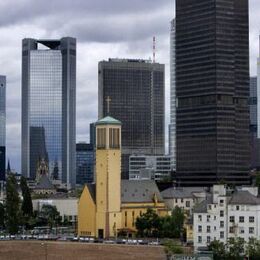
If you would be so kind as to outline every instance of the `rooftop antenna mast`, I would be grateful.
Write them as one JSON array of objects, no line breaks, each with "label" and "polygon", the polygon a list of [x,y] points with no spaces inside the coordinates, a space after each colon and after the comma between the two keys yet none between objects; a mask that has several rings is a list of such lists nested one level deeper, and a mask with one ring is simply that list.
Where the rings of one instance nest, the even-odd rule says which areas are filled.
[{"label": "rooftop antenna mast", "polygon": [[153,40],[153,63],[157,62],[156,61],[155,59],[156,53],[156,38],[154,35]]}]

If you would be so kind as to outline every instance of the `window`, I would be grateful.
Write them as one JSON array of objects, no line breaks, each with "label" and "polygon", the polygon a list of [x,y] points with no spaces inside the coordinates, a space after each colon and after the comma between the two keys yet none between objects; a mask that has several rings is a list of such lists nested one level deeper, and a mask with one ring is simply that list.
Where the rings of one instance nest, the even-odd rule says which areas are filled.
[{"label": "window", "polygon": [[200,236],[198,236],[198,243],[202,243],[202,237]]},{"label": "window", "polygon": [[207,236],[207,242],[209,245],[211,241],[211,237],[209,236]]},{"label": "window", "polygon": [[214,216],[214,220],[216,220],[216,216]]},{"label": "window", "polygon": [[198,232],[202,232],[202,226],[200,224],[198,227]]},{"label": "window", "polygon": [[208,207],[210,211],[212,208],[212,206],[210,205]]},{"label": "window", "polygon": [[110,148],[115,149],[120,148],[119,139],[119,129],[115,128],[110,128],[109,131],[109,144]]},{"label": "window", "polygon": [[97,148],[100,149],[104,149],[106,146],[106,129],[104,128],[99,128],[97,132]]},{"label": "window", "polygon": [[238,211],[240,207],[238,206],[236,206],[236,210]]},{"label": "window", "polygon": [[224,228],[224,221],[220,221],[220,228]]},{"label": "window", "polygon": [[244,217],[242,216],[239,217],[239,222],[242,223],[244,223]]},{"label": "window", "polygon": [[254,223],[254,216],[250,216],[249,218],[249,222],[252,223]]},{"label": "window", "polygon": [[211,227],[209,226],[207,226],[207,233],[210,233],[211,231]]},{"label": "window", "polygon": [[235,221],[235,217],[234,216],[230,216],[229,218],[229,222],[234,223]]},{"label": "window", "polygon": [[254,234],[254,227],[249,227],[249,234]]},{"label": "window", "polygon": [[181,203],[183,203],[183,199],[181,199]]},{"label": "window", "polygon": [[220,217],[224,217],[224,211],[222,209],[220,212]]},{"label": "window", "polygon": [[186,207],[190,207],[190,201],[186,201]]},{"label": "window", "polygon": [[223,239],[224,239],[224,231],[221,231],[220,234],[220,238]]},{"label": "window", "polygon": [[220,204],[224,205],[222,204],[224,204],[224,200],[220,200]]},{"label": "window", "polygon": [[244,234],[244,227],[240,227],[239,229],[239,233],[242,234]]},{"label": "window", "polygon": [[230,227],[229,228],[229,233],[234,233],[234,227],[232,226]]},{"label": "window", "polygon": [[175,199],[175,203],[179,202],[178,201],[178,199]]},{"label": "window", "polygon": [[207,222],[210,222],[210,215],[207,215]]},{"label": "window", "polygon": [[216,231],[216,226],[214,226],[214,231]]},{"label": "window", "polygon": [[198,220],[201,221],[202,221],[202,215],[198,215]]}]

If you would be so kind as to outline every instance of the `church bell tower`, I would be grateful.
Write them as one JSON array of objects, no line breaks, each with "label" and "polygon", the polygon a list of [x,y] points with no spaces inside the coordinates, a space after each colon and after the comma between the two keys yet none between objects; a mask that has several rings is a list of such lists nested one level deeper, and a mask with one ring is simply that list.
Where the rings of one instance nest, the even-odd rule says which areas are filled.
[{"label": "church bell tower", "polygon": [[121,227],[121,122],[109,116],[108,116],[96,122],[96,233],[99,238],[103,238],[116,237],[118,231]]}]

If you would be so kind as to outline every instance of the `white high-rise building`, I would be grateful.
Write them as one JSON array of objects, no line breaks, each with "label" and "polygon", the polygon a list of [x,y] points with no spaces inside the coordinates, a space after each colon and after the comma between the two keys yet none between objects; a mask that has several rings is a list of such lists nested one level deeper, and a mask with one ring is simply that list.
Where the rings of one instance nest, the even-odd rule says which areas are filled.
[{"label": "white high-rise building", "polygon": [[175,69],[175,20],[174,18],[171,22],[170,43],[170,115],[169,136],[169,153],[171,157],[171,164],[172,170],[176,170],[176,100]]}]

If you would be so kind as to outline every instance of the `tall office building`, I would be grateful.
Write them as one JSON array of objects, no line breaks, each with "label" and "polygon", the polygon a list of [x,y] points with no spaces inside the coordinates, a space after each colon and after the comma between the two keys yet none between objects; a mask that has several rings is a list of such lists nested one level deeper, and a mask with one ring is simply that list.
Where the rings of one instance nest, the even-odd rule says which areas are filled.
[{"label": "tall office building", "polygon": [[170,43],[170,115],[169,136],[169,154],[171,157],[171,166],[172,170],[176,170],[176,94],[175,73],[175,20],[174,18],[171,22]]},{"label": "tall office building", "polygon": [[176,0],[176,66],[177,124],[177,176],[180,183],[184,185],[211,185],[222,180],[228,183],[237,184],[250,184],[249,173],[250,156],[249,137],[249,108],[248,104],[249,92],[249,39],[248,16],[248,0]]},{"label": "tall office building", "polygon": [[6,162],[6,77],[4,76],[0,76],[0,181],[4,181],[5,180]]},{"label": "tall office building", "polygon": [[255,169],[260,167],[260,141],[257,137],[258,122],[257,121],[257,109],[258,105],[257,92],[257,77],[250,77],[250,96],[249,100],[250,110],[250,137],[251,157],[250,169]]},{"label": "tall office building", "polygon": [[92,183],[94,180],[94,152],[94,145],[90,143],[91,144],[83,143],[77,143],[76,146],[76,184],[84,185],[84,184],[88,183]]},{"label": "tall office building", "polygon": [[103,61],[99,63],[99,119],[109,115],[122,121],[122,178],[128,179],[129,169],[129,156],[133,154],[160,155],[164,154],[165,130],[164,124],[165,120],[164,105],[165,105],[164,98],[165,93],[164,82],[164,65],[144,60],[116,59],[109,59],[109,61]]},{"label": "tall office building", "polygon": [[57,40],[47,40],[25,39],[22,42],[22,174],[27,177],[35,178],[37,162],[43,159],[48,163],[50,179],[58,179],[69,186],[74,185],[76,180],[76,169],[75,154],[76,150],[75,133],[76,105],[76,39],[68,37]]}]

